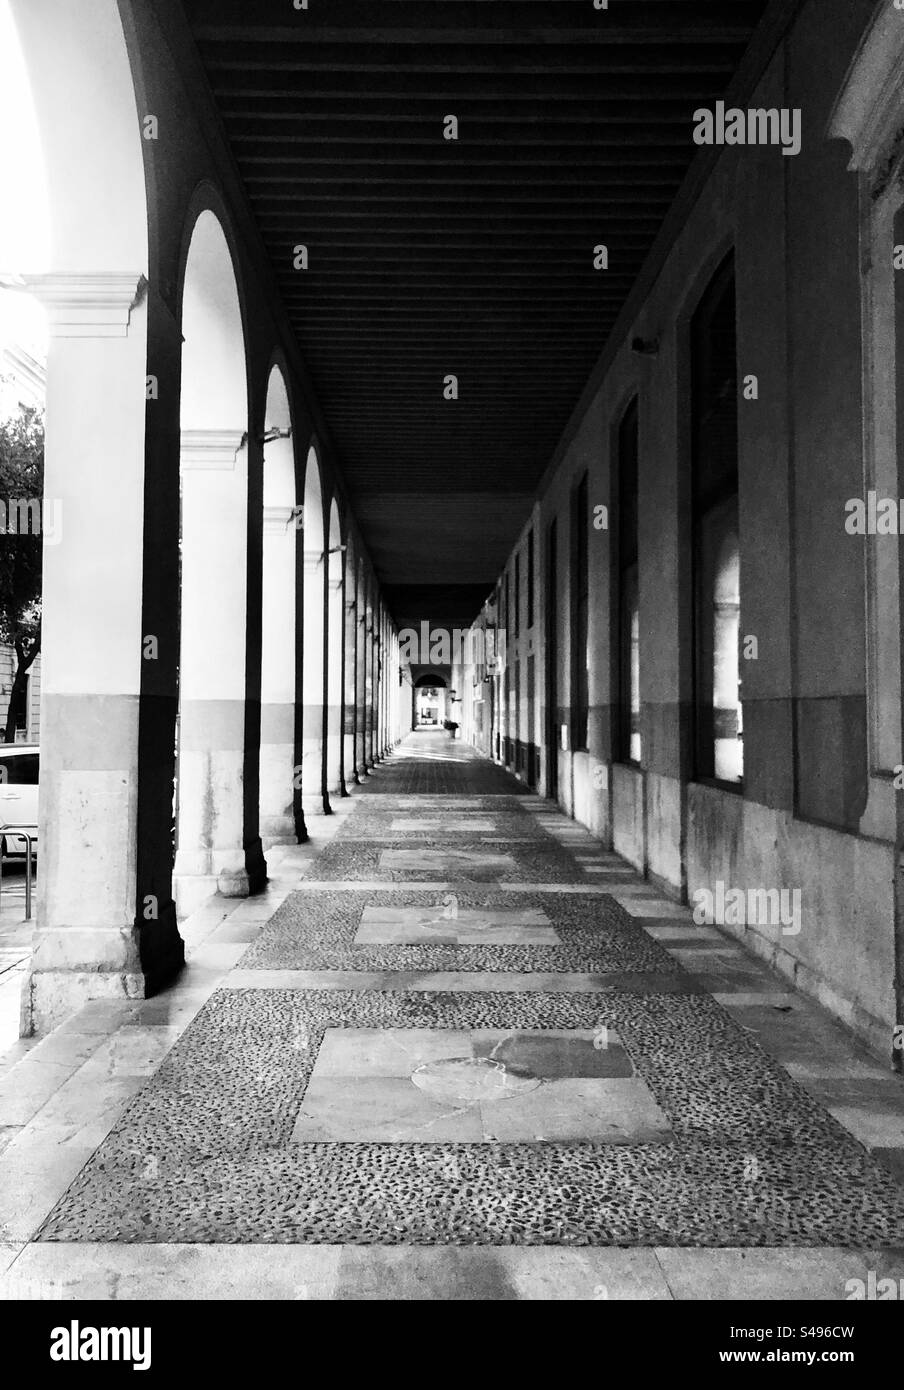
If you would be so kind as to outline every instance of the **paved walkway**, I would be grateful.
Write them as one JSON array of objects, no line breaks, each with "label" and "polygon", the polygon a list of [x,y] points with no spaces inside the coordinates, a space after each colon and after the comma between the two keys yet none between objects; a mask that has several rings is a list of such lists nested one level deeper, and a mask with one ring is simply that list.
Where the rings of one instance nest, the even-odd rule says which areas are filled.
[{"label": "paved walkway", "polygon": [[0,1092],[0,1288],[9,1297],[578,1299],[751,1297],[844,1299],[849,1280],[904,1277],[904,1088],[899,1081],[738,946],[658,894],[566,817],[456,741],[416,734],[333,816],[313,823],[312,845],[272,851],[269,892],[238,904],[213,899],[185,925],[190,964],[178,986],[154,1001],[91,1004],[52,1037],[8,1054]]}]

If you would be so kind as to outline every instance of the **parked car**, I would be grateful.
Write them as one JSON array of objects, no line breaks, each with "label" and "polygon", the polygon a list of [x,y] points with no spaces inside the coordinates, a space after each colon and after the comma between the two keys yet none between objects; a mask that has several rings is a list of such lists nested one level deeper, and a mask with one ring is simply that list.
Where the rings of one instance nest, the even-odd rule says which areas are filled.
[{"label": "parked car", "polygon": [[1,834],[5,828],[21,827],[36,834],[38,822],[39,770],[39,749],[38,745],[4,744],[0,746],[0,854],[25,855],[26,849],[25,841],[19,836]]}]

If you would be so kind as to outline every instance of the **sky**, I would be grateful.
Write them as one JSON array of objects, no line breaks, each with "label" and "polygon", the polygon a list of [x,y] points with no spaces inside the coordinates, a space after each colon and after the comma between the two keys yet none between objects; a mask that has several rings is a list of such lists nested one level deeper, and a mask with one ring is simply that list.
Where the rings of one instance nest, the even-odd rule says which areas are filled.
[{"label": "sky", "polygon": [[[47,271],[50,261],[49,212],[44,180],[42,151],[27,75],[8,1],[0,0],[0,275]],[[46,319],[43,309],[29,296],[0,289],[0,346],[15,340],[36,355],[42,357],[46,351]]]}]

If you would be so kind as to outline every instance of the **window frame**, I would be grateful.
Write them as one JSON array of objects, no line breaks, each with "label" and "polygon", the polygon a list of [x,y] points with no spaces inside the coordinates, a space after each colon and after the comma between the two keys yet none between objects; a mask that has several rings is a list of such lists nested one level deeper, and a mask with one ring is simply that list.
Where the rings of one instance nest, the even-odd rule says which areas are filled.
[{"label": "window frame", "polygon": [[[715,591],[719,546],[713,543],[714,532],[725,536],[733,525],[740,549],[739,492],[739,402],[740,380],[737,352],[737,292],[734,250],[729,251],[710,278],[691,317],[689,328],[691,578],[692,775],[695,782],[740,794],[744,794],[743,743],[741,753],[741,776],[736,782],[716,775],[717,713],[715,703]],[[712,384],[706,378],[714,360],[712,328],[730,293],[734,343],[731,374],[726,374],[723,385],[707,401],[705,394]],[[734,404],[732,465],[723,468],[707,435],[721,401],[727,401],[730,393]],[[743,728],[739,670],[738,721]]]}]

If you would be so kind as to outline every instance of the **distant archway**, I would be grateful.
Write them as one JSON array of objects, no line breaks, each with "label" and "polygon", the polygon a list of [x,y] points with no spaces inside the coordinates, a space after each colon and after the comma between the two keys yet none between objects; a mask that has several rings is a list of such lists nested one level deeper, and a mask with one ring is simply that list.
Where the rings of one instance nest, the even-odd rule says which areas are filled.
[{"label": "distant archway", "polygon": [[435,671],[427,671],[417,677],[413,689],[414,708],[413,713],[413,727],[417,730],[441,729],[448,716],[448,700],[447,683],[444,677]]}]

